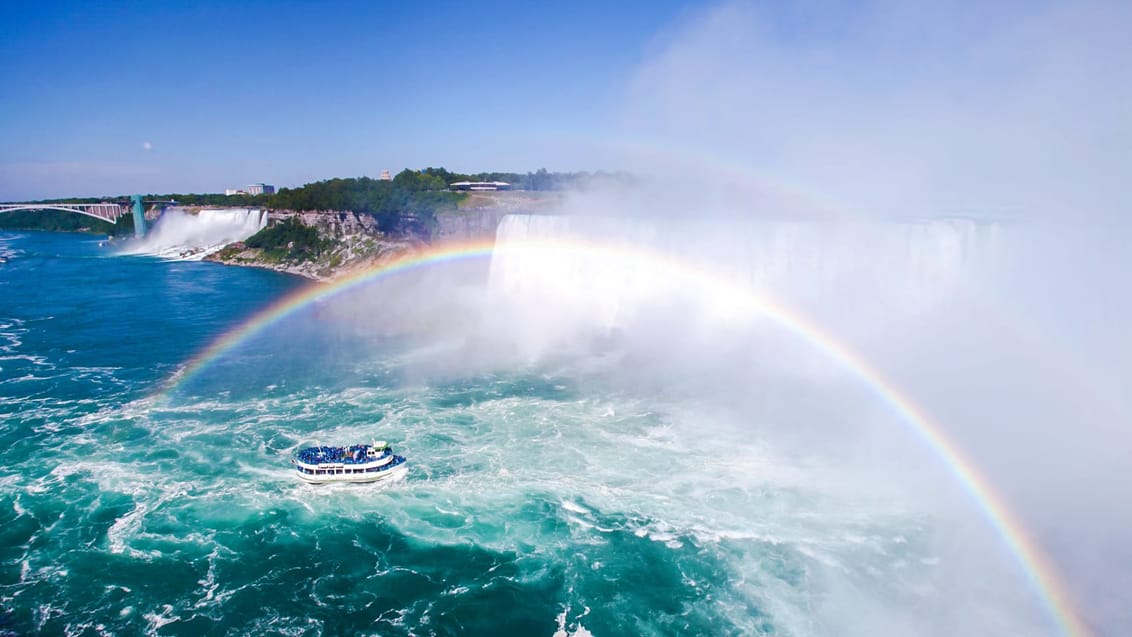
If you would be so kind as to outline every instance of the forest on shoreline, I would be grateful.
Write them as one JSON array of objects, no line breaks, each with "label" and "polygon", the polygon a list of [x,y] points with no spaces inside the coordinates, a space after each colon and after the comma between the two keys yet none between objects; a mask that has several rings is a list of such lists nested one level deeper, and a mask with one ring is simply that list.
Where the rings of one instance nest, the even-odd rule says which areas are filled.
[{"label": "forest on shoreline", "polygon": [[[405,169],[388,181],[369,177],[335,178],[313,182],[294,188],[282,188],[272,194],[248,195],[200,194],[146,194],[145,200],[173,201],[182,206],[243,207],[297,211],[349,211],[373,216],[384,233],[425,235],[433,224],[437,213],[455,209],[466,194],[447,190],[450,183],[461,181],[501,181],[509,183],[515,190],[550,191],[578,188],[597,178],[626,179],[624,175],[616,173],[555,173],[542,169],[526,173],[490,172],[471,174],[454,173],[442,168],[429,167],[421,170]],[[14,229],[83,232],[112,235],[133,234],[133,219],[127,214],[113,224],[84,215],[59,211],[20,211],[0,214],[0,229]],[[123,195],[112,197],[41,200],[34,203],[95,203],[107,201],[126,203],[130,197]]]}]

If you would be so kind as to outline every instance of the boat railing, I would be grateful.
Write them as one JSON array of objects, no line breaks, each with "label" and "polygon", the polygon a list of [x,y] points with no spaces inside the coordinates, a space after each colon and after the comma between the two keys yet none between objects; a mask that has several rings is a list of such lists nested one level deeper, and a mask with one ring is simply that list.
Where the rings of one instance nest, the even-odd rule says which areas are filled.
[{"label": "boat railing", "polygon": [[347,467],[340,464],[333,466],[326,466],[320,465],[316,468],[310,468],[300,465],[296,467],[299,472],[309,475],[351,475],[359,473],[377,473],[390,470],[406,462],[404,456],[394,455],[392,461],[379,466],[367,467]]}]

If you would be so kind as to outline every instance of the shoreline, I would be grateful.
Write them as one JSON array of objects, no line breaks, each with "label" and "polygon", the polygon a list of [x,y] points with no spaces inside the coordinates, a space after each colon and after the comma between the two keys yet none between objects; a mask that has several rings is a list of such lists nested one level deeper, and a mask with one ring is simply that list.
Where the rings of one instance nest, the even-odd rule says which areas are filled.
[{"label": "shoreline", "polygon": [[[388,264],[426,250],[430,244],[419,241],[388,241],[367,237],[370,241],[356,242],[336,242],[335,247],[326,254],[314,259],[295,261],[284,260],[274,261],[266,256],[263,250],[248,248],[239,242],[207,256],[202,261],[238,267],[250,267],[270,270],[303,278],[310,281],[323,283],[337,280],[359,271]],[[359,245],[364,245],[369,249],[358,251]]]}]

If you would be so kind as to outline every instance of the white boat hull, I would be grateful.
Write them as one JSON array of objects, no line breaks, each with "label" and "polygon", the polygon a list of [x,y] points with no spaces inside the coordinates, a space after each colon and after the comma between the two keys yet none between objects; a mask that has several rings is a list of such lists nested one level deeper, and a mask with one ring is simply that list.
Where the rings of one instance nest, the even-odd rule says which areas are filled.
[{"label": "white boat hull", "polygon": [[342,473],[310,474],[297,471],[298,477],[310,484],[366,483],[390,481],[403,477],[408,468],[405,461],[391,468],[373,472],[359,473]]}]

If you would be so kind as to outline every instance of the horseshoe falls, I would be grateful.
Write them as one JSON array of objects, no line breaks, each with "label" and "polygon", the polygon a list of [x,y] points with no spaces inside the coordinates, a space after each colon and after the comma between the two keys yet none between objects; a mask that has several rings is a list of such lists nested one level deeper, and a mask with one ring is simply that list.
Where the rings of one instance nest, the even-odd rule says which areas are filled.
[{"label": "horseshoe falls", "polygon": [[[918,330],[944,330],[963,287],[999,248],[996,227],[960,221],[845,228],[767,222],[726,229],[548,217],[509,217],[500,227],[495,258],[447,260],[369,282],[270,322],[182,377],[193,356],[305,283],[280,273],[144,256],[117,256],[86,236],[26,232],[0,234],[0,389],[0,627],[12,634],[295,635],[1056,635],[1045,601],[1027,583],[1028,574],[940,462],[871,386],[790,328],[736,311],[714,282],[781,299],[922,391],[925,402],[961,422],[965,414],[903,348]],[[309,486],[292,476],[289,458],[302,446],[386,440],[409,459],[408,475],[393,485]],[[552,246],[591,246],[586,259],[564,259]],[[537,239],[543,252],[504,252]]]}]

